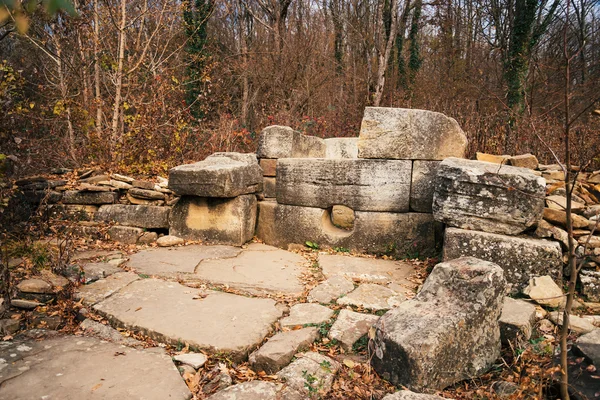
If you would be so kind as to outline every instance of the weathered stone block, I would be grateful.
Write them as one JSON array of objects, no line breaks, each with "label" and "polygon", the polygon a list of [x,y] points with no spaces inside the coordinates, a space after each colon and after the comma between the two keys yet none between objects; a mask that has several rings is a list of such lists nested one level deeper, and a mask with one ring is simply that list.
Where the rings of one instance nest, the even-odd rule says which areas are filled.
[{"label": "weathered stone block", "polygon": [[216,153],[197,163],[177,166],[169,171],[169,188],[178,195],[189,195],[203,197],[219,197],[230,198],[245,194],[254,193],[261,190],[263,177],[262,171],[254,154],[230,153]]},{"label": "weathered stone block", "polygon": [[343,205],[351,208],[356,211],[378,211],[407,212],[409,208],[409,200],[412,166],[410,161],[384,160],[340,159],[336,160],[318,159],[280,159],[277,168],[277,201],[281,204],[297,205],[311,207],[327,208],[336,205]]},{"label": "weathered stone block", "polygon": [[325,158],[330,159],[354,159],[358,158],[358,149],[357,145],[358,141],[358,138],[329,138],[324,140],[326,145],[326,153]]},{"label": "weathered stone block", "polygon": [[289,127],[275,125],[264,128],[259,137],[257,152],[258,158],[269,158],[273,159],[282,158],[321,158],[325,157],[326,147],[324,140],[320,138],[304,135],[296,131]]},{"label": "weathered stone block", "polygon": [[117,225],[109,228],[108,235],[111,240],[127,244],[136,244],[139,237],[144,233],[143,229],[135,227],[125,226],[121,226]]},{"label": "weathered stone block", "polygon": [[314,242],[323,247],[343,247],[357,251],[404,256],[417,254],[422,255],[435,254],[436,250],[439,231],[439,224],[434,221],[431,214],[419,213],[392,213],[355,211],[354,229],[350,231],[338,228],[333,225],[330,211],[326,209],[286,205],[266,201],[259,204],[259,215],[257,231],[257,236],[266,243],[275,246],[285,248],[290,244],[303,244],[307,241]]},{"label": "weathered stone block", "polygon": [[511,165],[517,167],[532,169],[534,170],[538,168],[539,163],[536,156],[528,153],[529,154],[525,154],[511,157],[510,160]]},{"label": "weathered stone block", "polygon": [[431,213],[432,211],[432,207],[435,184],[435,179],[440,161],[430,161],[416,160],[413,162],[412,177],[412,181],[410,195],[410,209],[413,211]]},{"label": "weathered stone block", "polygon": [[356,342],[363,336],[367,334],[369,330],[379,319],[378,315],[367,314],[351,311],[346,309],[342,309],[339,314],[338,317],[328,333],[328,337],[333,340],[337,340],[347,352],[351,352],[354,344]]},{"label": "weathered stone block", "polygon": [[68,219],[82,221],[88,221],[92,220],[94,216],[98,209],[98,206],[92,205],[69,205],[55,204],[47,207],[48,214],[51,218],[64,219]]},{"label": "weathered stone block", "polygon": [[255,195],[243,195],[231,199],[192,197],[188,196],[183,196],[172,209],[170,225],[170,234],[188,240],[202,240],[210,242],[237,245],[245,243],[253,237],[256,222],[257,202]]},{"label": "weathered stone block", "polygon": [[486,371],[500,355],[500,331],[498,323],[502,308],[505,286],[502,269],[495,264],[469,257],[437,264],[415,298],[405,302],[383,315],[378,322],[374,341],[371,345],[375,354],[371,362],[378,374],[396,385],[402,385],[414,390],[421,391],[425,389],[440,390],[459,381],[475,377]]},{"label": "weathered stone block", "polygon": [[433,211],[435,219],[451,226],[488,232],[514,235],[519,234],[539,221],[543,215],[545,195],[545,180],[525,169],[469,160],[450,158],[440,163],[437,175],[433,200]]},{"label": "weathered stone block", "polygon": [[90,205],[111,204],[115,203],[118,199],[118,194],[113,192],[101,192],[79,191],[67,191],[63,193],[62,202],[65,204],[77,204]]},{"label": "weathered stone block", "polygon": [[310,327],[301,329],[279,333],[272,337],[260,348],[249,356],[249,361],[254,370],[259,371],[264,371],[270,374],[276,373],[284,367],[289,364],[293,357],[298,351],[305,350],[318,338],[318,332],[316,327]]},{"label": "weathered stone block", "polygon": [[361,126],[358,144],[358,158],[443,160],[448,157],[463,157],[467,146],[467,141],[466,137],[456,121],[440,113],[423,110],[394,108],[372,107],[366,107]]},{"label": "weathered stone block", "polygon": [[500,323],[501,337],[503,343],[516,342],[519,344],[525,343],[531,336],[536,319],[536,310],[535,306],[523,300],[519,300],[508,297],[505,297],[501,316],[499,322]]},{"label": "weathered stone block", "polygon": [[263,181],[263,191],[264,197],[269,198],[275,198],[276,196],[276,178],[270,177],[265,177]]},{"label": "weathered stone block", "polygon": [[466,256],[471,256],[495,263],[503,268],[505,277],[511,292],[517,292],[527,286],[530,278],[534,276],[546,275],[557,276],[562,267],[562,254],[560,246],[557,242],[531,238],[517,237],[453,228],[447,228],[445,232],[444,249],[443,253],[444,261]]},{"label": "weathered stone block", "polygon": [[352,230],[354,226],[354,219],[355,221],[354,211],[350,208],[345,206],[339,205],[333,205],[331,213],[331,219],[334,226],[344,229],[348,230]]},{"label": "weathered stone block", "polygon": [[93,218],[97,221],[102,221],[109,222],[113,221],[119,224],[124,225],[150,229],[169,228],[169,222],[170,208],[166,207],[139,205],[130,205],[116,204],[114,205],[105,205],[100,207]]},{"label": "weathered stone block", "polygon": [[587,270],[581,270],[579,277],[581,283],[582,293],[589,301],[594,302],[600,302],[600,272]]},{"label": "weathered stone block", "polygon": [[511,157],[508,155],[496,155],[485,153],[477,152],[476,155],[476,159],[479,161],[492,163],[497,164],[507,164],[509,161]]},{"label": "weathered stone block", "polygon": [[260,160],[259,164],[263,171],[263,176],[268,177],[275,177],[276,175],[277,159],[260,159]]}]

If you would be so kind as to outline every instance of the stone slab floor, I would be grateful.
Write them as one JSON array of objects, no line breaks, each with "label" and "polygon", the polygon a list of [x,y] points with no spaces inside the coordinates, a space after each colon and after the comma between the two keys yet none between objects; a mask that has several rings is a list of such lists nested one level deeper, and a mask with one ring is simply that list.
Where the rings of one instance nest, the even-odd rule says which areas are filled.
[{"label": "stone slab floor", "polygon": [[[187,346],[210,355],[226,353],[232,360],[241,361],[260,359],[260,366],[275,371],[290,363],[292,357],[315,338],[317,329],[310,331],[307,339],[287,341],[285,331],[292,329],[289,321],[296,320],[303,326],[335,321],[330,307],[337,303],[365,315],[349,317],[342,312],[336,323],[335,335],[353,338],[343,346],[351,349],[353,340],[360,338],[376,318],[372,313],[394,306],[416,289],[408,278],[415,271],[411,263],[322,253],[316,258],[321,266],[315,271],[314,255],[294,253],[257,243],[243,247],[190,245],[181,247],[144,249],[134,254],[118,268],[107,268],[109,275],[78,288],[76,295],[85,305],[108,320],[112,326],[142,333],[161,343]],[[91,337],[46,335],[42,338],[19,338],[9,342],[0,342],[0,399],[187,399],[191,395],[175,364],[162,348],[141,349]],[[275,334],[272,344],[256,351],[265,340]],[[309,272],[316,272],[319,282],[309,279]],[[237,399],[254,398],[242,394],[235,395]],[[312,301],[315,306],[294,305]],[[278,347],[274,357],[268,349]],[[244,391],[244,385],[232,392]],[[294,370],[291,364],[285,371]]]}]

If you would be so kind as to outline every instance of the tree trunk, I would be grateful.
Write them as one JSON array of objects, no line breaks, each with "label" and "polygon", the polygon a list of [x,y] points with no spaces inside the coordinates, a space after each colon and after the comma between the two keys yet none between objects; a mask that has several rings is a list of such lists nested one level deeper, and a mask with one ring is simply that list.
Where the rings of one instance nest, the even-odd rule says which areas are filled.
[{"label": "tree trunk", "polygon": [[75,151],[75,134],[71,118],[71,109],[68,97],[68,88],[67,86],[63,68],[62,55],[62,46],[58,37],[54,32],[53,37],[56,50],[56,59],[59,82],[59,89],[61,97],[61,100],[65,109],[67,128],[67,142],[69,155],[74,162],[78,162]]},{"label": "tree trunk", "polygon": [[119,127],[119,122],[122,94],[122,85],[123,77],[124,59],[126,40],[125,30],[126,24],[126,0],[121,0],[120,6],[121,10],[121,17],[119,27],[119,35],[118,62],[115,83],[115,96],[113,106],[113,112],[111,128],[112,132],[111,141],[111,156],[113,156],[114,147],[121,137],[121,133]]},{"label": "tree trunk", "polygon": [[95,92],[96,119],[95,124],[96,133],[98,138],[101,138],[102,126],[102,103],[100,79],[100,70],[99,47],[99,25],[100,21],[99,14],[98,0],[94,0],[94,32],[93,36],[94,44],[94,70]]},{"label": "tree trunk", "polygon": [[393,48],[397,30],[397,0],[391,0],[390,8],[391,16],[391,21],[389,33],[386,38],[384,26],[383,4],[382,3],[378,9],[379,31],[380,38],[378,47],[377,45],[378,60],[377,81],[373,101],[373,106],[377,107],[380,105],[385,84],[385,76],[392,48]]}]

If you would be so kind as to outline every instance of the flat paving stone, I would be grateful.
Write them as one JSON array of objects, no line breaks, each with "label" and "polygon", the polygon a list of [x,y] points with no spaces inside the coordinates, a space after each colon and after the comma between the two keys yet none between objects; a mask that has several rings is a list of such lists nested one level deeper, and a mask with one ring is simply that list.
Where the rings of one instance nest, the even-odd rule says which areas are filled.
[{"label": "flat paving stone", "polygon": [[240,253],[241,249],[237,247],[220,245],[211,246],[197,245],[191,245],[182,247],[170,248],[155,248],[141,251],[131,256],[127,266],[133,268],[139,273],[164,277],[171,277],[176,276],[181,273],[193,274],[199,263],[204,260],[210,259],[235,257]]},{"label": "flat paving stone", "polygon": [[283,327],[291,327],[310,324],[319,324],[328,321],[333,315],[334,311],[322,305],[311,303],[300,303],[302,304],[297,304],[291,307],[289,316],[280,320],[280,325]]},{"label": "flat paving stone", "polygon": [[283,385],[275,383],[257,380],[254,380],[234,385],[218,392],[208,398],[208,400],[277,400],[281,399],[279,393]]},{"label": "flat paving stone", "polygon": [[354,283],[343,276],[333,276],[320,284],[311,290],[308,296],[308,301],[312,302],[329,303],[335,300],[341,296],[354,290]]},{"label": "flat paving stone", "polygon": [[330,339],[334,339],[340,342],[343,348],[347,351],[351,351],[354,343],[362,337],[367,334],[369,329],[379,320],[379,316],[368,314],[359,313],[345,309],[340,311],[337,319],[329,331],[328,336]]},{"label": "flat paving stone", "polygon": [[[297,359],[277,374],[279,378],[285,379],[285,382],[290,388],[308,396],[314,391],[316,391],[323,395],[327,394],[331,388],[334,377],[340,367],[338,362],[328,357],[315,352],[302,353],[297,355]],[[306,376],[310,375],[314,378],[311,382],[307,382]]]},{"label": "flat paving stone", "polygon": [[354,281],[374,283],[411,283],[405,279],[415,272],[414,268],[411,264],[400,261],[378,259],[325,254],[320,254],[318,260],[326,279],[336,275],[340,275]]},{"label": "flat paving stone", "polygon": [[300,255],[279,249],[273,248],[266,248],[263,244],[258,251],[250,248],[244,250],[235,258],[207,260],[201,262],[196,271],[196,275],[199,279],[206,280],[214,284],[228,285],[229,287],[244,290],[256,294],[264,292],[279,293],[290,295],[300,295],[304,291],[304,287],[300,280],[300,276],[305,273],[307,260]]},{"label": "flat paving stone", "polygon": [[75,292],[74,297],[77,301],[83,299],[83,304],[90,306],[99,302],[112,295],[119,290],[140,278],[137,274],[130,272],[121,272],[108,276],[107,278],[96,281],[88,285],[81,286],[77,292]]},{"label": "flat paving stone", "polygon": [[215,352],[229,353],[238,360],[243,359],[251,349],[261,343],[271,330],[272,326],[282,315],[282,311],[277,308],[274,300],[247,297],[215,291],[201,292],[174,282],[167,282],[156,279],[141,279],[129,285],[105,300],[95,305],[94,309],[105,316],[115,325],[142,332],[159,341],[172,344],[184,343],[194,348]]},{"label": "flat paving stone", "polygon": [[275,373],[290,363],[293,357],[298,351],[306,350],[319,336],[317,327],[306,328],[278,333],[272,337],[262,346],[248,357],[250,364],[255,371],[264,371],[269,374]]},{"label": "flat paving stone", "polygon": [[92,398],[97,399],[190,399],[192,396],[172,361],[162,348],[138,350],[102,341],[96,338],[67,336],[39,341],[32,340],[5,342],[0,346],[0,398],[14,400],[47,399],[75,400]]},{"label": "flat paving stone", "polygon": [[372,310],[377,311],[390,309],[397,306],[401,303],[406,300],[405,296],[394,291],[386,287],[380,285],[368,283],[364,283],[359,285],[356,289],[345,296],[338,299],[337,303],[341,305],[350,305]]}]

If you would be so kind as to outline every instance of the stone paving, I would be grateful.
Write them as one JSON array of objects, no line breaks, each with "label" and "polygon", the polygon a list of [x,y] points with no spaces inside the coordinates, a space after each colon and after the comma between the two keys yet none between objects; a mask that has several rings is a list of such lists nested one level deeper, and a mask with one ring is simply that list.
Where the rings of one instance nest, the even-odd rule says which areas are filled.
[{"label": "stone paving", "polygon": [[[339,341],[348,352],[378,319],[372,312],[392,308],[406,299],[405,295],[414,290],[415,285],[407,279],[415,271],[411,263],[319,253],[317,259],[323,273],[322,283],[309,291],[306,278],[315,258],[256,243],[244,247],[195,245],[145,249],[129,256],[116,252],[88,252],[75,258],[104,257],[101,262],[88,265],[89,275],[75,295],[87,307],[107,319],[112,326],[142,333],[162,343],[188,347],[192,351],[201,351],[208,355],[223,354],[236,361],[250,360],[253,368],[287,378],[287,385],[271,383],[234,385],[214,395],[213,399],[306,398],[302,370],[311,369],[321,389],[327,390],[338,367],[336,360],[314,353],[300,354],[320,335],[319,326],[335,324],[329,337]],[[59,399],[106,398],[184,399],[192,397],[175,365],[161,348],[143,350],[132,341],[114,340],[119,334],[112,328],[87,320],[81,330],[102,337],[59,336],[37,341],[25,338],[0,346],[0,398],[22,399],[29,398]],[[331,309],[333,305],[345,307],[339,315]],[[282,299],[298,303],[290,308]]]}]

